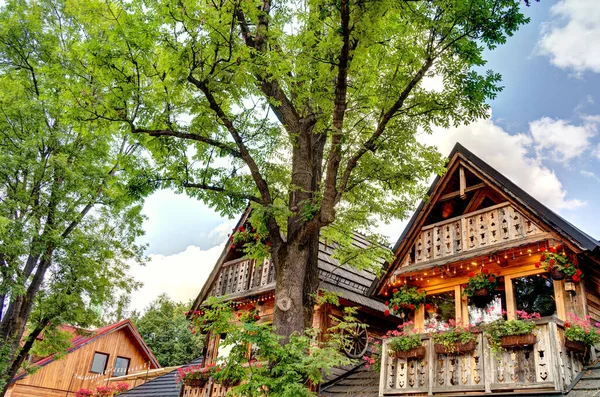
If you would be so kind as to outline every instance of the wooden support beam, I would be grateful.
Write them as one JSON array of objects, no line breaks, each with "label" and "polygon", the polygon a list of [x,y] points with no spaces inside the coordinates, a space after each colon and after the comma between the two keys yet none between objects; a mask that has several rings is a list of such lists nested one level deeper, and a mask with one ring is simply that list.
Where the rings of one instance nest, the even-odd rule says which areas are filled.
[{"label": "wooden support beam", "polygon": [[466,195],[465,191],[466,185],[466,181],[464,167],[460,167],[459,170],[459,176],[460,188],[459,190],[461,199],[466,199]]},{"label": "wooden support beam", "polygon": [[507,319],[510,320],[515,319],[516,303],[514,297],[514,293],[513,289],[512,278],[505,276],[504,281],[505,279],[505,289],[506,303]]},{"label": "wooden support beam", "polygon": [[554,290],[556,306],[557,317],[561,320],[566,321],[566,306],[564,290],[564,280],[554,280],[553,282],[554,286]]},{"label": "wooden support beam", "polygon": [[[453,198],[461,196],[461,191],[455,191],[443,195],[439,198],[438,202],[445,201],[446,201]],[[474,185],[470,186],[464,188],[464,194],[468,193],[469,192],[483,188],[487,186],[485,183],[479,183]]]}]

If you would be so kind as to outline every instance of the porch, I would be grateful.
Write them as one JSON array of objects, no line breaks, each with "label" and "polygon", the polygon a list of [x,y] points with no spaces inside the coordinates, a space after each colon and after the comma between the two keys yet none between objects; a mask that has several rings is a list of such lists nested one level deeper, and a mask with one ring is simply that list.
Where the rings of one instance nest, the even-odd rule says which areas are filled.
[{"label": "porch", "polygon": [[490,350],[487,340],[482,334],[478,334],[477,348],[473,352],[462,354],[437,354],[429,335],[423,333],[422,338],[426,353],[423,358],[390,358],[387,341],[383,343],[379,391],[379,396],[464,394],[473,395],[500,393],[513,393],[517,395],[534,391],[564,392],[583,369],[583,354],[570,352],[565,349],[562,322],[554,317],[546,317],[538,321],[534,332],[538,341],[532,346],[505,349],[497,356]]}]

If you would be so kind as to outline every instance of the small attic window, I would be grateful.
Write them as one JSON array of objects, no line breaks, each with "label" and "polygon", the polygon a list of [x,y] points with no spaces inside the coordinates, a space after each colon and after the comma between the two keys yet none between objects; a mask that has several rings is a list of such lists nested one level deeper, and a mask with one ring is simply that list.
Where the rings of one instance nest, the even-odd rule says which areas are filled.
[{"label": "small attic window", "polygon": [[106,369],[108,361],[109,355],[104,353],[96,352],[95,351],[91,367],[90,372],[100,374],[104,373]]}]

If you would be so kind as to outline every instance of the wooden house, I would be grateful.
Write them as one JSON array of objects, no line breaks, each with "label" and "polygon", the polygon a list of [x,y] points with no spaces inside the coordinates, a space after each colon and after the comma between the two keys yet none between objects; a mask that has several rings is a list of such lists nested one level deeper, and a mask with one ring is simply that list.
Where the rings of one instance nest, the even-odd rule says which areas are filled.
[{"label": "wooden house", "polygon": [[[357,307],[359,311],[357,317],[359,321],[368,324],[368,328],[360,333],[345,353],[351,358],[358,359],[363,357],[367,349],[369,336],[378,337],[399,323],[399,318],[385,316],[386,307],[382,301],[368,297],[368,291],[375,279],[375,274],[369,271],[358,270],[342,264],[332,256],[334,247],[322,242],[319,248],[319,258],[318,262],[320,285],[320,289],[336,293],[340,301],[340,307],[327,304],[315,307],[313,318],[313,327],[325,330],[331,326],[331,316],[341,318],[343,307]],[[257,265],[255,260],[245,258],[234,247],[227,245],[191,309],[195,311],[208,296],[225,296],[240,306],[252,302],[256,304],[262,322],[272,322],[274,306],[275,274],[273,264],[267,259]],[[190,397],[224,397],[228,389],[216,383],[209,383],[201,388],[185,386],[182,390],[181,396]],[[218,350],[222,335],[208,335],[203,359],[206,365],[215,363],[218,356],[223,353]],[[333,382],[350,371],[355,371],[357,366],[335,368],[327,382]],[[359,247],[367,248],[369,244],[360,234],[354,234],[352,243]],[[236,228],[246,225],[248,212],[240,220]]]},{"label": "wooden house", "polygon": [[[423,330],[427,324],[457,320],[467,323],[486,322],[502,316],[503,309],[508,319],[515,318],[517,310],[540,312],[542,316],[535,329],[535,343],[527,346],[504,349],[500,355],[492,354],[487,340],[479,333],[477,347],[473,352],[457,355],[437,354],[427,333],[422,336],[426,352],[424,359],[393,358],[386,354],[387,342],[382,355],[379,395],[453,395],[511,393],[517,395],[532,393],[560,393],[568,391],[582,373],[583,355],[565,349],[564,325],[569,313],[582,317],[588,315],[600,321],[600,243],[557,215],[458,143],[450,155],[447,173],[435,180],[428,193],[429,199],[420,205],[393,249],[396,259],[388,265],[384,276],[374,283],[370,291],[372,296],[384,299],[391,296],[393,289],[403,285],[415,286],[426,292],[430,308],[444,304],[452,309],[443,314],[425,312],[424,305],[411,315],[417,329]],[[564,254],[586,274],[580,281],[562,280],[555,281],[539,262],[546,249]],[[502,282],[483,304],[462,294],[470,272],[497,275]],[[595,359],[595,349],[590,353]]]},{"label": "wooden house", "polygon": [[144,369],[149,370],[161,368],[158,362],[131,321],[127,319],[93,331],[88,331],[69,327],[65,329],[73,334],[70,347],[64,357],[57,359],[53,356],[46,357],[35,360],[33,364],[37,369],[32,375],[25,372],[18,374],[12,381],[6,397],[57,397],[74,396],[76,391],[83,388],[95,390],[96,386],[104,386],[108,384],[108,379],[117,376]]}]

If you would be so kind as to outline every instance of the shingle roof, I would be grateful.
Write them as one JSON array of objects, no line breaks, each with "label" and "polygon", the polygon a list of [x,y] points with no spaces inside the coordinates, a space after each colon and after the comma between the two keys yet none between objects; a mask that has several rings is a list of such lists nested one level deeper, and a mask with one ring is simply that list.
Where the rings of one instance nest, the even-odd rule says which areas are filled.
[{"label": "shingle roof", "polygon": [[582,373],[580,378],[573,387],[566,395],[570,397],[600,396],[600,365],[596,365],[585,368]]},{"label": "shingle roof", "polygon": [[[174,370],[140,385],[124,393],[120,394],[120,396],[133,397],[179,397],[181,390],[181,384],[177,383],[175,379],[178,370]],[[202,364],[202,358],[199,358],[183,366],[184,368],[188,366]]]},{"label": "shingle roof", "polygon": [[366,368],[365,364],[360,364],[349,370],[340,374],[339,376],[323,384],[320,391],[320,396],[327,397],[377,397],[379,389],[379,373],[370,368]]},{"label": "shingle roof", "polygon": [[[319,248],[318,262],[319,272],[319,276],[321,283],[320,287],[325,290],[336,293],[342,298],[354,303],[382,312],[387,309],[383,303],[368,296],[368,291],[376,276],[372,271],[364,270],[360,270],[348,265],[341,265],[338,259],[333,256],[334,247],[321,242]],[[360,233],[353,233],[353,244],[361,248],[367,248],[369,244]],[[378,264],[382,265],[384,260],[380,259]]]}]

